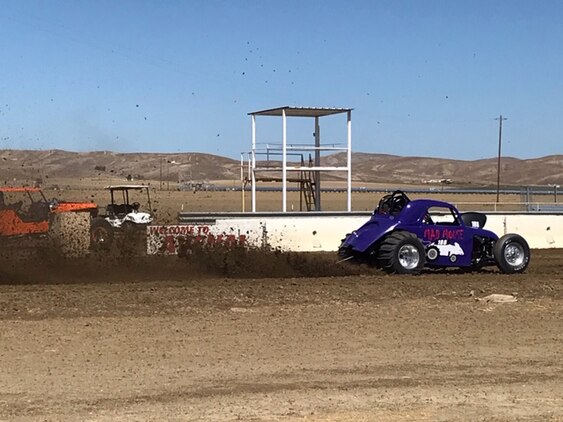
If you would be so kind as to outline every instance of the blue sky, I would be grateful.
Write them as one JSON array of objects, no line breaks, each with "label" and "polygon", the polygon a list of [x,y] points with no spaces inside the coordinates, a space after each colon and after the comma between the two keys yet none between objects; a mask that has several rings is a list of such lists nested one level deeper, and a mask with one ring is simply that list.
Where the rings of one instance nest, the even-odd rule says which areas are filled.
[{"label": "blue sky", "polygon": [[[2,0],[0,12],[0,148],[28,149],[107,150],[123,152],[202,152],[238,158],[240,152],[250,150],[250,119],[247,112],[287,105],[353,108],[353,151],[362,152],[472,159],[497,156],[498,116],[502,114],[509,119],[503,123],[503,155],[527,158],[563,153],[563,1],[283,1],[57,1]],[[334,117],[321,119],[323,142],[344,142],[345,118]],[[258,133],[260,141],[279,142],[282,122],[273,118],[258,118]],[[309,142],[313,129],[311,121],[289,119],[291,142]]]}]

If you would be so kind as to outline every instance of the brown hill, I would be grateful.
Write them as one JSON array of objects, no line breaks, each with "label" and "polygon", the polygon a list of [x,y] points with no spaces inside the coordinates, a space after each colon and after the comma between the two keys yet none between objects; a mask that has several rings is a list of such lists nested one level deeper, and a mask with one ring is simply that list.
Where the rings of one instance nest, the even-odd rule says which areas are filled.
[{"label": "brown hill", "polygon": [[96,178],[117,177],[125,179],[129,176],[136,180],[168,180],[172,181],[203,180],[220,180],[240,178],[240,165],[239,161],[209,154],[195,153],[173,153],[167,154],[145,153],[118,153],[107,151],[99,151],[78,153],[59,150],[47,150],[43,151],[29,150],[0,150],[0,179],[5,180],[28,180],[32,178],[50,179],[61,178]]},{"label": "brown hill", "polygon": [[[214,155],[198,153],[120,153],[101,151],[79,153],[59,150],[0,150],[0,180],[8,183],[41,179],[70,178],[94,178],[117,177],[125,179],[130,176],[137,180],[201,181],[210,180],[240,180],[240,161]],[[431,180],[450,179],[456,184],[495,185],[497,175],[497,158],[468,161],[422,157],[404,157],[379,154],[353,153],[353,180],[360,182],[407,183],[420,183]],[[505,185],[532,185],[563,184],[563,154],[532,159],[502,158],[501,183]],[[346,155],[341,153],[323,157],[323,165],[345,165]]]},{"label": "brown hill", "polygon": [[[368,182],[387,182],[418,183],[431,180],[450,179],[457,184],[470,184],[487,185],[496,184],[497,176],[497,158],[492,158],[469,161],[423,157],[405,157],[389,155],[360,153],[354,153],[352,161],[355,179]],[[563,184],[563,154],[531,159],[518,159],[510,157],[502,157],[501,164],[501,185],[532,185]],[[345,165],[346,158],[344,152],[326,157],[325,163],[331,165]]]}]

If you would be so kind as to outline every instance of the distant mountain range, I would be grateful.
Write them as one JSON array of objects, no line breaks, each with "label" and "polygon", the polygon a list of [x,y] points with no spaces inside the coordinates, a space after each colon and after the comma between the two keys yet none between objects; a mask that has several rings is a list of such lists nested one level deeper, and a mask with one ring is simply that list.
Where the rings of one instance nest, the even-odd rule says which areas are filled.
[{"label": "distant mountain range", "polygon": [[[5,182],[41,179],[72,178],[101,178],[114,176],[125,179],[129,176],[135,179],[182,181],[240,180],[240,161],[215,155],[199,153],[118,153],[106,151],[74,152],[58,150],[0,150],[0,179]],[[495,185],[497,176],[497,157],[470,161],[422,157],[406,157],[358,152],[352,154],[353,180],[358,182],[399,183],[419,183],[449,179],[456,185]],[[563,154],[531,159],[502,158],[501,185],[543,185],[554,184],[563,185]],[[345,165],[346,156],[343,152],[323,157],[323,165]],[[345,174],[331,173],[334,179],[345,178]]]}]

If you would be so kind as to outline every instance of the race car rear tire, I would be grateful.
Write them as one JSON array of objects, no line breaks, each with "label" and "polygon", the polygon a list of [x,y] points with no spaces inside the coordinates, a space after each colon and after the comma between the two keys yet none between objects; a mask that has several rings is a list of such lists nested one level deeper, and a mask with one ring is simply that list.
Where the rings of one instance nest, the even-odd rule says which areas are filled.
[{"label": "race car rear tire", "polygon": [[401,274],[419,274],[425,263],[425,250],[421,241],[412,233],[402,231],[398,231],[390,234],[383,240],[378,249],[377,256],[377,260],[378,266],[387,272]]},{"label": "race car rear tire", "polygon": [[517,234],[506,234],[496,241],[493,249],[495,261],[499,269],[506,274],[521,273],[525,271],[530,261],[530,249],[528,244],[524,238]]},{"label": "race car rear tire", "polygon": [[104,218],[99,217],[92,220],[90,231],[90,245],[91,249],[97,251],[110,249],[114,239],[114,231],[112,227]]}]

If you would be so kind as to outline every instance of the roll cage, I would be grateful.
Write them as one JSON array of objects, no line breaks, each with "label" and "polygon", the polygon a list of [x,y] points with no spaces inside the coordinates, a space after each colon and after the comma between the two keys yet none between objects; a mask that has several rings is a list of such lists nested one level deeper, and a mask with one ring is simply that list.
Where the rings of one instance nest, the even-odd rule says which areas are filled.
[{"label": "roll cage", "polygon": [[119,216],[123,216],[132,212],[140,210],[140,203],[136,201],[131,202],[130,193],[132,191],[145,192],[147,196],[147,202],[148,210],[145,210],[151,214],[152,214],[152,206],[149,186],[143,185],[112,185],[105,188],[110,191],[110,202],[106,207],[106,212],[108,215]]}]

